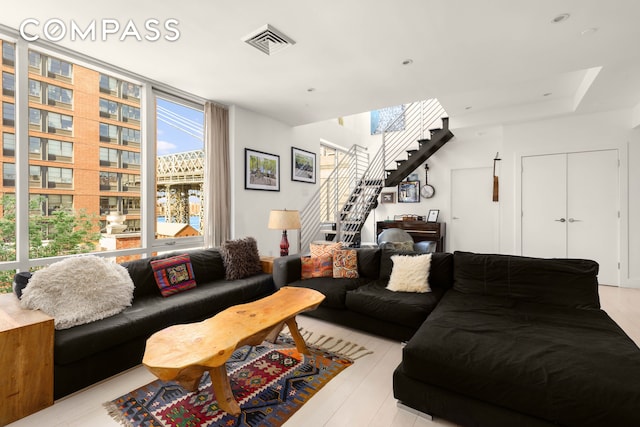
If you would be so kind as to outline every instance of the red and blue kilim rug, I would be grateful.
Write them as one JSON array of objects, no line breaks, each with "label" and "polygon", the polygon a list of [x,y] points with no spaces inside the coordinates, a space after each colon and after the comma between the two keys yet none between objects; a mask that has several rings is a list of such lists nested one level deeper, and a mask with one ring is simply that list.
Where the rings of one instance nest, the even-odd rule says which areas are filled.
[{"label": "red and blue kilim rug", "polygon": [[310,398],[336,375],[353,363],[353,359],[310,346],[311,356],[300,354],[289,338],[280,337],[277,344],[266,342],[258,346],[246,346],[236,350],[226,365],[233,393],[241,408],[241,416],[235,417],[219,409],[208,373],[203,376],[197,392],[188,392],[176,383],[157,380],[105,404],[111,416],[127,427],[205,427],[218,426],[233,427],[280,426]]}]

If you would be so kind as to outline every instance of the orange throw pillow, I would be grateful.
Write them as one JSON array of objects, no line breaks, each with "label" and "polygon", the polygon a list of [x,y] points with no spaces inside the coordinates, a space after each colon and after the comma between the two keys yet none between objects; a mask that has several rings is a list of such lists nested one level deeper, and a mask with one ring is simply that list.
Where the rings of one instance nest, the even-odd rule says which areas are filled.
[{"label": "orange throw pillow", "polygon": [[333,278],[358,278],[357,254],[355,249],[348,249],[344,250],[336,250],[333,255]]}]

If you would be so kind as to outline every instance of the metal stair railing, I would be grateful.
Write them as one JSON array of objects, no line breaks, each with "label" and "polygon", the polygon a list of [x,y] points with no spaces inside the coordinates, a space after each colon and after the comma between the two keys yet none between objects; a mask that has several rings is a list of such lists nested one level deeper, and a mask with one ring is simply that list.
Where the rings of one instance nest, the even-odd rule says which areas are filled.
[{"label": "metal stair railing", "polygon": [[[335,240],[350,246],[357,243],[362,228],[370,212],[376,204],[388,171],[396,168],[396,160],[405,159],[409,156],[408,149],[419,149],[419,140],[430,138],[430,131],[440,119],[448,115],[436,98],[413,103],[406,106],[403,114],[390,123],[382,134],[382,145],[371,162],[365,152],[366,148],[354,145],[312,197],[308,204],[301,211],[301,247],[304,252],[311,242],[320,238],[323,227],[322,219],[326,219],[328,224],[335,225],[335,230],[329,229],[328,232],[335,233]],[[403,126],[404,130],[388,131]],[[324,207],[321,201],[321,197],[325,198]]]},{"label": "metal stair railing", "polygon": [[310,243],[316,240],[325,240],[322,232],[334,233],[332,225],[337,222],[337,213],[344,202],[348,197],[358,179],[368,167],[369,157],[366,148],[358,145],[353,145],[344,155],[327,178],[313,195],[305,207],[300,210],[301,226],[300,240],[302,250],[306,251]]},{"label": "metal stair railing", "polygon": [[[437,99],[431,99],[410,104],[404,109],[404,114],[388,125],[382,136],[382,145],[359,180],[359,185],[354,188],[352,194],[344,206],[339,216],[340,222],[337,226],[337,234],[336,239],[348,245],[358,244],[361,230],[369,214],[376,204],[379,194],[384,186],[387,170],[395,169],[395,161],[401,158],[407,159],[407,149],[419,147],[419,140],[430,138],[430,131],[441,117],[446,117],[446,112]],[[400,121],[404,121],[404,130],[396,131],[388,131],[399,127]]]}]

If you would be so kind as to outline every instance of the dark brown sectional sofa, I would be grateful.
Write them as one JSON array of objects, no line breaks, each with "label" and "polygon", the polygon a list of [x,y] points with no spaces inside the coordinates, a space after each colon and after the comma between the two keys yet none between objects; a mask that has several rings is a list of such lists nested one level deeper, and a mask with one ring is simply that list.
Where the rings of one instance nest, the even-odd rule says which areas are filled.
[{"label": "dark brown sectional sofa", "polygon": [[394,396],[402,403],[417,410],[467,426],[640,426],[640,349],[600,307],[597,281],[598,265],[590,260],[548,259],[466,253],[434,253],[429,278],[433,291],[432,295],[395,293],[385,289],[392,268],[391,257],[393,252],[371,249],[358,249],[360,279],[337,279],[327,278],[300,280],[300,261],[298,256],[279,258],[274,262],[274,280],[277,287],[286,285],[309,287],[327,294],[327,299],[318,310],[305,314],[399,340],[409,340],[403,350],[403,358],[393,375]]},{"label": "dark brown sectional sofa", "polygon": [[255,300],[275,292],[271,274],[260,274],[237,280],[225,280],[225,269],[220,252],[216,249],[186,251],[190,256],[197,287],[166,297],[162,296],[155,281],[150,262],[177,254],[170,254],[124,263],[135,285],[132,305],[120,313],[104,319],[66,329],[55,331],[54,357],[54,397],[57,399],[141,363],[146,341],[153,333],[174,324],[196,322],[210,317],[230,306]]},{"label": "dark brown sectional sofa", "polygon": [[453,270],[453,255],[449,253],[432,253],[430,281],[431,293],[409,293],[393,292],[386,289],[393,265],[390,257],[395,254],[408,254],[404,252],[369,248],[357,249],[359,278],[351,279],[316,278],[301,280],[301,266],[300,255],[276,258],[274,262],[273,275],[276,288],[284,286],[294,286],[312,288],[325,294],[326,298],[318,309],[303,314],[404,342],[411,338],[438,303],[446,291],[451,287]]}]

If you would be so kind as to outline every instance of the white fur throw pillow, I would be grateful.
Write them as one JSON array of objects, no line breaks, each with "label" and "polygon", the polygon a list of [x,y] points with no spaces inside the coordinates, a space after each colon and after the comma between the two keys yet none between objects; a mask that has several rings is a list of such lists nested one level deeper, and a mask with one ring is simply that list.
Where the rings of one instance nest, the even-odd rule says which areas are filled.
[{"label": "white fur throw pillow", "polygon": [[56,329],[64,329],[102,319],[119,313],[126,307],[131,305],[133,294],[134,285],[126,269],[118,264],[97,256],[88,255],[69,258],[53,264],[34,273],[23,292],[21,303],[23,308],[38,309],[53,317]]},{"label": "white fur throw pillow", "polygon": [[390,257],[393,263],[392,270],[387,288],[388,289],[395,292],[412,292],[423,293],[431,291],[428,281],[431,259],[431,253],[415,256],[407,255],[394,255]]}]

